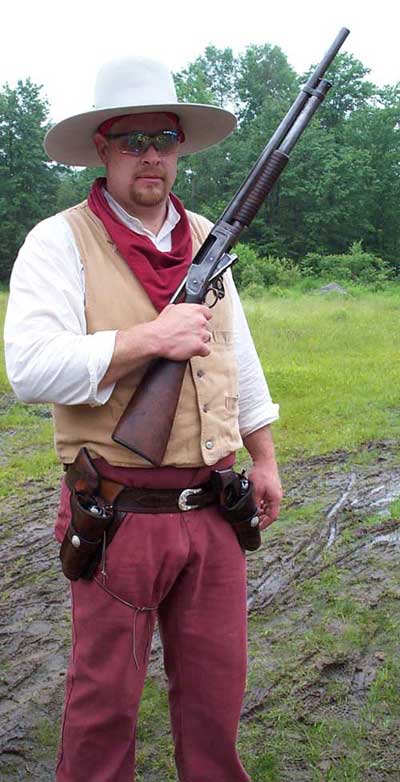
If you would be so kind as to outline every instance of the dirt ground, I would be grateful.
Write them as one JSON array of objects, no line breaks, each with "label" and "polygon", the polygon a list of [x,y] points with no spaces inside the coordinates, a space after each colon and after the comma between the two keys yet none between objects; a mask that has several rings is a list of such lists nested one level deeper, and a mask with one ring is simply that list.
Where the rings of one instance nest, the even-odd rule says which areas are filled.
[{"label": "dirt ground", "polygon": [[[308,672],[307,680],[293,679],[294,662],[298,663],[299,647],[291,661],[289,640],[295,636],[309,638],[315,621],[312,584],[326,574],[340,577],[344,597],[351,592],[371,612],[383,606],[398,620],[400,589],[397,573],[400,538],[400,522],[392,510],[400,494],[400,449],[396,442],[369,443],[354,453],[337,453],[292,464],[283,470],[285,493],[285,513],[281,527],[265,533],[263,548],[248,557],[249,576],[250,653],[249,684],[243,711],[243,727],[258,729],[285,689],[294,688],[300,721],[315,722],[330,710],[356,718],[387,654],[385,629],[367,634],[358,646],[326,654],[304,642],[301,661]],[[2,782],[52,781],[54,777],[54,756],[61,710],[70,632],[68,584],[61,575],[52,530],[58,495],[56,480],[52,486],[37,482],[27,483],[23,507],[19,494],[3,500],[0,530],[1,599],[0,632],[0,776]],[[370,782],[384,782],[400,780],[400,748],[397,736],[388,741],[383,734],[374,734],[376,761],[365,778]],[[316,778],[301,761],[289,765],[273,779],[295,782],[307,782]],[[154,681],[163,680],[159,639],[154,639],[149,676]],[[329,774],[338,758],[333,749],[321,764],[321,780],[337,779]],[[275,650],[287,639],[288,656],[278,676]],[[158,777],[144,763],[139,779],[148,782]],[[342,699],[332,699],[332,684],[341,685]],[[373,516],[374,524],[364,522]]]}]

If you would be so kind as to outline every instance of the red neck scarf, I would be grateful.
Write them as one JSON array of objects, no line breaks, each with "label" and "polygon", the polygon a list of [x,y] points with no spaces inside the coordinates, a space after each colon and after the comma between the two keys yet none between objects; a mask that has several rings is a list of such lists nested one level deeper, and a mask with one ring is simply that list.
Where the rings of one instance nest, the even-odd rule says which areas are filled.
[{"label": "red neck scarf", "polygon": [[106,184],[106,178],[97,178],[93,184],[88,199],[88,204],[93,213],[100,219],[119,252],[139,281],[157,310],[161,311],[168,303],[172,295],[184,277],[192,260],[192,242],[189,222],[182,203],[175,195],[169,194],[172,202],[180,216],[180,220],[174,228],[171,237],[171,250],[167,252],[162,252],[157,249],[149,237],[137,233],[123,224],[111,209],[104,195],[103,189]]}]

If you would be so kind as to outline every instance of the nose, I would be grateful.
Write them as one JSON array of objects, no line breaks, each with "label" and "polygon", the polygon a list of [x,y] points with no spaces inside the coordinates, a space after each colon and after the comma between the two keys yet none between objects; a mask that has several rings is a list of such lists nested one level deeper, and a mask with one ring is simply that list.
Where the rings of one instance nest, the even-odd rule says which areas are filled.
[{"label": "nose", "polygon": [[147,162],[153,165],[159,163],[161,156],[159,150],[158,152],[154,145],[150,145],[146,151],[142,153],[141,158],[142,162]]}]

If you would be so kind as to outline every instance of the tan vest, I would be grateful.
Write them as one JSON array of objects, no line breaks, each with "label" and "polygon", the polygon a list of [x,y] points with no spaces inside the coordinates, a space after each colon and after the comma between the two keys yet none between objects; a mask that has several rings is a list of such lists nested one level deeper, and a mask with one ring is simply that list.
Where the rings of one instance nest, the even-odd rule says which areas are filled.
[{"label": "tan vest", "polygon": [[[238,388],[233,339],[232,316],[232,304],[228,291],[225,298],[213,308],[211,352],[207,358],[195,357],[188,362],[177,411],[163,465],[190,467],[213,464],[242,445],[238,425]],[[101,222],[84,202],[64,212],[74,236],[84,268],[86,293],[85,308],[88,335],[105,330],[120,330],[155,319],[158,313],[141,285],[119,253]],[[73,461],[80,447],[85,446],[93,456],[102,456],[111,464],[119,466],[149,467],[149,463],[139,456],[112,441],[111,434],[148,364],[144,362],[117,383],[108,402],[102,406],[78,405],[54,405],[54,413],[56,450],[61,461],[68,463]],[[211,224],[202,217],[188,212],[192,235],[194,255],[209,232]],[[160,410],[163,402],[160,398]]]}]

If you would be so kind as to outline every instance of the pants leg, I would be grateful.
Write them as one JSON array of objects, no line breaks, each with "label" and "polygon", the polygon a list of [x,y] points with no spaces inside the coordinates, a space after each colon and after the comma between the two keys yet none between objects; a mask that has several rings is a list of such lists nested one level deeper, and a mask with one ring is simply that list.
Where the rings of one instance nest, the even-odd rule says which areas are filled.
[{"label": "pants leg", "polygon": [[[57,782],[127,782],[133,779],[136,718],[147,666],[148,635],[152,633],[155,616],[142,613],[135,614],[131,609],[115,601],[110,607],[111,598],[95,584],[88,585],[80,582],[73,585],[73,621],[74,635],[72,656],[67,675],[67,686],[60,753],[56,777]],[[140,664],[137,668],[133,656],[133,632],[135,622],[135,655]],[[82,602],[80,593],[86,589],[89,593]]]},{"label": "pants leg", "polygon": [[170,709],[176,759],[180,782],[245,782],[249,779],[240,762],[236,748],[236,739],[245,684],[247,639],[245,557],[230,526],[222,519],[214,508],[208,508],[195,514],[187,513],[183,517],[190,540],[190,548],[186,564],[169,593],[159,606],[159,618],[164,650],[165,666],[169,681]]},{"label": "pants leg", "polygon": [[56,775],[56,782],[132,782],[134,777],[134,744],[137,714],[147,666],[149,648],[156,615],[155,609],[174,583],[187,555],[188,539],[178,514],[160,514],[156,516],[128,514],[107,551],[107,587],[124,601],[141,609],[137,611],[108,594],[95,582],[76,581],[72,586],[73,604],[73,649],[68,675],[59,759]]}]

